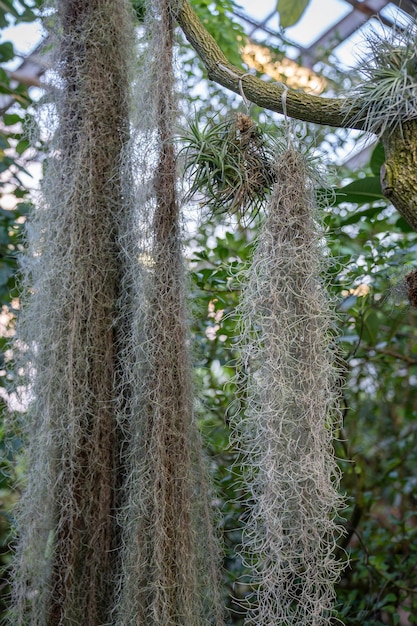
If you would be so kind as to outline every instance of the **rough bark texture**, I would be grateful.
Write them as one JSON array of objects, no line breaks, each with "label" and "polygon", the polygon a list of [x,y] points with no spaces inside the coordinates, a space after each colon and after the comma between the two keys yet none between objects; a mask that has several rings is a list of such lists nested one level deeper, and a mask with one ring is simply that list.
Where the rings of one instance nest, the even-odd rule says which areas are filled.
[{"label": "rough bark texture", "polygon": [[[280,113],[284,113],[283,95],[287,113],[290,117],[323,125],[352,128],[359,128],[363,126],[360,121],[354,124],[350,123],[343,106],[344,99],[326,98],[311,95],[291,89],[287,89],[282,83],[268,83],[254,76],[245,76],[241,79],[243,88],[246,98],[261,107]],[[223,54],[215,40],[207,31],[201,23],[188,2],[184,0],[177,15],[177,20],[188,40],[199,55],[207,70],[209,78],[238,94],[240,93],[240,77],[245,74],[243,70],[232,65]]]},{"label": "rough bark texture", "polygon": [[381,171],[381,183],[383,192],[413,229],[417,233],[417,122],[412,121],[407,123],[390,133],[386,133],[382,138],[386,159]]}]

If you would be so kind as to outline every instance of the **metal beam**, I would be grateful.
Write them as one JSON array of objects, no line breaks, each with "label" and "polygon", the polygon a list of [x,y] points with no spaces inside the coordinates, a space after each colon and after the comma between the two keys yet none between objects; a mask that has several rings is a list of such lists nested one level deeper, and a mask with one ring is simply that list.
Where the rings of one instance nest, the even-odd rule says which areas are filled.
[{"label": "metal beam", "polygon": [[317,60],[316,55],[317,48],[328,49],[343,42],[364,24],[373,16],[378,14],[385,6],[389,4],[390,0],[366,0],[363,2],[347,2],[353,6],[352,11],[337,23],[333,25],[309,47],[304,49],[300,48],[302,62],[303,66],[312,67]]}]

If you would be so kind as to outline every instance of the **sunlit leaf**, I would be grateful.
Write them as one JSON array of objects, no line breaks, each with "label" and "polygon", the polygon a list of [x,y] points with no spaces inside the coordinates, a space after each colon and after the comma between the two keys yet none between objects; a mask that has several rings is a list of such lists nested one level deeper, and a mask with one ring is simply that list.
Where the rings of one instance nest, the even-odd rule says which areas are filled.
[{"label": "sunlit leaf", "polygon": [[0,45],[0,63],[4,63],[13,59],[15,53],[14,52],[14,48],[12,43],[10,42],[5,42],[1,44]]},{"label": "sunlit leaf", "polygon": [[305,11],[310,1],[311,0],[278,0],[277,5],[277,10],[280,16],[280,27],[285,28],[292,26],[298,22]]}]

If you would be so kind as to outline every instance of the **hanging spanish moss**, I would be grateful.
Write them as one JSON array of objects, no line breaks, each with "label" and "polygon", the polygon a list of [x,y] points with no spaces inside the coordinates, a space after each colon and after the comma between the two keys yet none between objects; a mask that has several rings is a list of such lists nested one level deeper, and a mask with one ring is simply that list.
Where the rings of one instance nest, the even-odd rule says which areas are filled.
[{"label": "hanging spanish moss", "polygon": [[117,238],[120,215],[124,210],[121,175],[121,155],[128,136],[128,61],[126,52],[133,44],[131,7],[128,0],[69,0],[57,3],[56,30],[57,63],[55,88],[56,108],[52,122],[56,127],[39,204],[30,220],[25,272],[26,292],[18,339],[23,348],[31,400],[25,420],[28,474],[18,521],[19,544],[15,567],[14,604],[10,620],[13,625],[49,626],[74,624],[88,626],[108,623],[111,597],[115,576],[113,551],[116,462],[116,421],[114,389],[118,374],[115,314],[120,282]]},{"label": "hanging spanish moss", "polygon": [[[176,114],[173,63],[173,12],[176,4],[169,0],[156,0],[145,4],[144,36],[141,42],[143,57],[137,83],[138,122],[130,149],[136,153],[135,175],[138,179],[137,212],[125,223],[122,243],[128,259],[135,259],[125,283],[125,317],[134,319],[125,359],[125,388],[129,389],[127,406],[121,413],[121,424],[126,432],[127,479],[124,488],[126,497],[119,519],[123,532],[122,577],[114,612],[114,623],[141,626],[199,626],[223,623],[218,587],[218,551],[212,528],[209,492],[193,410],[193,397],[182,249],[180,210],[176,189],[177,177],[173,130]],[[125,418],[126,410],[133,417],[129,425]]]},{"label": "hanging spanish moss", "polygon": [[334,557],[335,543],[341,532],[334,518],[341,502],[337,491],[338,473],[332,449],[332,439],[339,417],[335,387],[336,374],[330,347],[333,323],[325,286],[320,278],[325,265],[322,238],[317,226],[313,184],[304,157],[290,147],[279,157],[276,167],[276,181],[251,265],[244,279],[242,301],[240,305],[242,362],[247,382],[247,409],[244,416],[237,417],[235,441],[243,453],[246,466],[246,477],[251,496],[242,552],[253,573],[254,595],[248,599],[249,607],[246,623],[261,626],[276,624],[300,626],[323,626],[331,623],[333,590],[340,568]]}]

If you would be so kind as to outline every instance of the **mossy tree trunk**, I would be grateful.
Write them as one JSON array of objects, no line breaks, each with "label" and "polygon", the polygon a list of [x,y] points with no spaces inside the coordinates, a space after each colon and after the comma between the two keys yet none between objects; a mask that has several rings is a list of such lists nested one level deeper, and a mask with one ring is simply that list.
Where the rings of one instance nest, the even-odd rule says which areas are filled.
[{"label": "mossy tree trunk", "polygon": [[385,162],[381,170],[381,181],[383,192],[413,229],[417,233],[417,122],[412,121],[405,124],[394,131],[385,133],[382,139],[385,151]]}]

